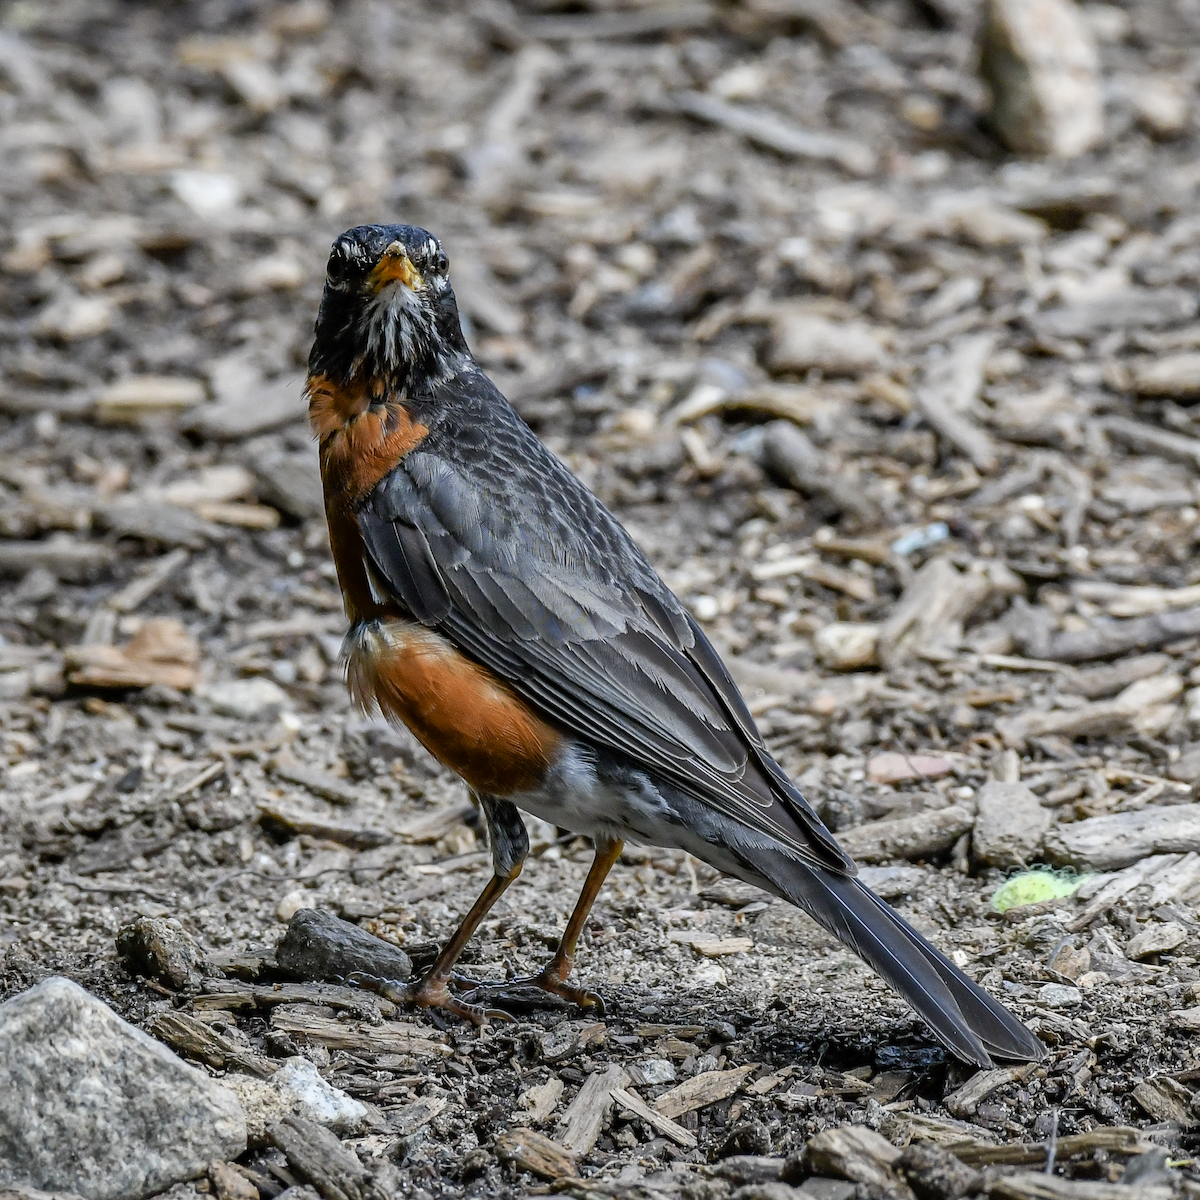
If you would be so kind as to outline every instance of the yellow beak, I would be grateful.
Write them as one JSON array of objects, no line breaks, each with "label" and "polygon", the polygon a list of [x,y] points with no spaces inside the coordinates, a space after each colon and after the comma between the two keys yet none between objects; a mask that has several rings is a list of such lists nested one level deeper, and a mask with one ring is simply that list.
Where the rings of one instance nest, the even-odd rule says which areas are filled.
[{"label": "yellow beak", "polygon": [[370,280],[373,289],[377,292],[390,283],[398,281],[413,289],[422,287],[424,283],[423,278],[410,261],[400,243],[397,241],[388,246],[376,267],[371,271]]}]

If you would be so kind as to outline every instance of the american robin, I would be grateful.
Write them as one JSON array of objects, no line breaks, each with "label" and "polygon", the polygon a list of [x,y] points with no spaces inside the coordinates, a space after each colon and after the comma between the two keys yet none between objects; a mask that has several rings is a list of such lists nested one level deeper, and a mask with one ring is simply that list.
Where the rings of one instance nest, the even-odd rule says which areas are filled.
[{"label": "american robin", "polygon": [[600,998],[566,982],[585,919],[625,840],[679,849],[799,906],[859,954],[907,1000],[951,1051],[970,1064],[1042,1058],[1041,1042],[860,883],[853,863],[770,754],[720,656],[613,515],[534,435],[473,359],[461,329],[445,253],[430,233],[404,224],[351,228],[333,244],[310,357],[307,393],[319,450],[330,539],[350,626],[345,645],[349,688],[359,705],[407,726],[434,756],[463,779],[477,798],[489,828],[494,875],[424,979],[402,990],[402,999],[481,1020],[490,1012],[451,990],[455,961],[489,909],[519,873],[530,844],[518,808],[594,839],[595,859],[555,956],[530,983],[585,1006]]}]

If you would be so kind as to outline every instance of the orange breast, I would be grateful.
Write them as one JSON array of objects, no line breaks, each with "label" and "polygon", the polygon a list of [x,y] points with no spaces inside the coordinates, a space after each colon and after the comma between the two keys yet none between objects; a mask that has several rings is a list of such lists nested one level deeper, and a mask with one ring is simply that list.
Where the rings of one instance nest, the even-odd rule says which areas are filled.
[{"label": "orange breast", "polygon": [[397,620],[366,624],[353,639],[347,681],[358,704],[404,723],[435,758],[454,771],[476,790],[491,795],[508,795],[538,787],[561,746],[562,736],[537,716],[517,695],[435,632],[409,622]]}]

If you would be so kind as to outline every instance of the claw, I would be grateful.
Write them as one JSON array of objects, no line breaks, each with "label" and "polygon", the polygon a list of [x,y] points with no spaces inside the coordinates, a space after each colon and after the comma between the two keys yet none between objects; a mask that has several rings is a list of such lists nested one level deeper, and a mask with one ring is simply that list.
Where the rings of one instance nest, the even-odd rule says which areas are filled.
[{"label": "claw", "polygon": [[504,983],[481,983],[463,996],[464,1002],[471,1002],[483,993],[495,1002],[507,1004],[511,1007],[537,1007],[529,994],[530,989],[550,994],[586,1010],[590,1010],[599,1016],[605,1016],[605,1006],[601,995],[587,989],[568,984],[561,976],[555,964],[551,963],[535,975],[510,979]]},{"label": "claw", "polygon": [[443,1010],[481,1027],[492,1021],[510,1022],[514,1020],[511,1014],[503,1010],[471,1003],[469,998],[460,998],[451,993],[446,980],[427,978],[416,983],[406,984],[363,973],[356,972],[348,978],[351,983],[380,995],[398,1005],[410,1005],[422,1008]]}]

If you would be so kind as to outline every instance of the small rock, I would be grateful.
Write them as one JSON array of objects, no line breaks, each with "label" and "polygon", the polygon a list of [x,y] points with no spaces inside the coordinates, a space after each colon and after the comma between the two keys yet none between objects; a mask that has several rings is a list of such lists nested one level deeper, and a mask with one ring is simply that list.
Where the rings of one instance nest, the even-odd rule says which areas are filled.
[{"label": "small rock", "polygon": [[817,655],[824,664],[835,669],[846,670],[858,669],[875,663],[879,637],[879,626],[875,624],[846,622],[834,622],[819,629],[812,640]]},{"label": "small rock", "polygon": [[206,702],[216,714],[245,720],[263,720],[273,718],[292,705],[287,693],[275,683],[265,678],[258,677],[213,683],[196,687],[197,698]]},{"label": "small rock", "polygon": [[1103,102],[1098,55],[1092,34],[1072,0],[989,0],[983,35],[981,69],[993,92],[992,120],[1005,143],[1013,150],[1023,153],[1074,157],[1094,147],[1103,137]]},{"label": "small rock", "polygon": [[1183,133],[1188,124],[1189,106],[1187,97],[1172,77],[1153,76],[1133,81],[1131,98],[1133,108],[1141,123],[1152,136],[1163,139],[1176,137]]},{"label": "small rock", "polygon": [[277,905],[276,910],[277,919],[286,924],[290,922],[298,912],[312,909],[312,899],[307,891],[301,887],[289,891],[281,899]]},{"label": "small rock", "polygon": [[1188,930],[1178,922],[1151,922],[1125,946],[1125,953],[1127,958],[1136,960],[1175,949],[1188,939]]},{"label": "small rock", "polygon": [[176,1057],[169,1049],[119,1018],[108,1006],[68,979],[53,977],[0,1006],[0,1184],[23,1184],[48,1191],[78,1193],[92,1200],[136,1200],[202,1174],[211,1161],[234,1159],[246,1149],[246,1125],[235,1095]]},{"label": "small rock", "polygon": [[310,907],[306,904],[290,915],[288,929],[276,950],[276,961],[280,970],[295,977],[308,980],[342,981],[356,972],[390,980],[406,980],[412,975],[412,965],[409,956],[401,949],[330,913]]},{"label": "small rock", "polygon": [[872,756],[867,765],[868,778],[876,784],[891,784],[913,780],[940,778],[952,772],[954,763],[947,759],[924,755],[914,755],[893,751],[887,751]]},{"label": "small rock", "polygon": [[1081,1003],[1082,997],[1080,989],[1073,986],[1054,983],[1047,983],[1038,990],[1038,1002],[1052,1008],[1071,1007]]},{"label": "small rock", "polygon": [[888,358],[879,339],[869,327],[859,322],[838,322],[823,316],[784,307],[775,316],[768,363],[773,371],[803,373],[814,368],[833,375],[857,374],[882,367]]},{"label": "small rock", "polygon": [[1051,812],[1041,805],[1038,797],[1027,787],[1019,783],[1005,783],[992,780],[985,783],[976,795],[977,815],[972,837],[972,848],[976,858],[987,865],[1005,868],[1024,866],[1035,858],[1044,836],[1051,823]]},{"label": "small rock", "polygon": [[202,976],[203,952],[176,919],[141,917],[118,930],[115,943],[118,955],[129,974],[158,979],[177,989],[198,985]]},{"label": "small rock", "polygon": [[636,1070],[640,1075],[640,1085],[653,1086],[674,1082],[676,1078],[676,1071],[673,1063],[666,1059],[657,1058],[643,1060],[636,1065]]},{"label": "small rock", "polygon": [[305,1058],[295,1056],[287,1059],[284,1065],[266,1080],[232,1073],[226,1076],[226,1085],[236,1094],[245,1114],[248,1141],[252,1145],[266,1145],[269,1130],[286,1116],[296,1115],[342,1134],[356,1134],[363,1129],[369,1114],[365,1105],[324,1080],[314,1064]]},{"label": "small rock", "polygon": [[111,328],[115,310],[111,301],[102,297],[89,297],[66,295],[51,302],[39,313],[35,323],[36,331],[40,334],[68,341],[76,341],[102,334]]}]

